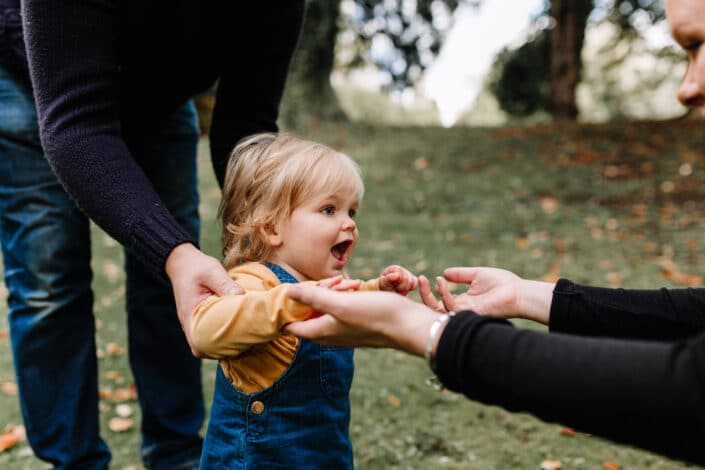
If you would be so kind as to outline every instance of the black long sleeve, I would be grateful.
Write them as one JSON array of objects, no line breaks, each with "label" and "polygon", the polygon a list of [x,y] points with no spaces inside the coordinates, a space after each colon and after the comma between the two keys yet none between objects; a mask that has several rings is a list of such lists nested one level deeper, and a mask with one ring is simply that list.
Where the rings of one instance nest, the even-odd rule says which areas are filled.
[{"label": "black long sleeve", "polygon": [[531,413],[546,421],[557,422],[622,443],[632,445],[695,463],[705,464],[705,447],[701,444],[705,438],[705,333],[672,343],[577,336],[556,333],[550,334],[518,329],[505,320],[463,312],[449,322],[440,340],[437,353],[437,373],[444,386],[483,403],[501,406],[511,411]]},{"label": "black long sleeve", "polygon": [[579,285],[562,278],[555,286],[549,324],[551,331],[592,336],[657,340],[666,341],[687,338],[705,331],[705,288],[636,290],[602,288]]}]

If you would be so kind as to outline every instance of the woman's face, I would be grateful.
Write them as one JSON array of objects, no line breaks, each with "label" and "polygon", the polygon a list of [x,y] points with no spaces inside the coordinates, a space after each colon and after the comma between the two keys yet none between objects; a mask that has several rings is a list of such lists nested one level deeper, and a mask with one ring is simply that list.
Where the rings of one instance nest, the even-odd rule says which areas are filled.
[{"label": "woman's face", "polygon": [[705,0],[666,0],[666,11],[673,37],[688,54],[689,63],[686,75],[678,91],[678,98],[684,105],[692,107],[705,105],[705,48],[702,43],[705,39]]}]

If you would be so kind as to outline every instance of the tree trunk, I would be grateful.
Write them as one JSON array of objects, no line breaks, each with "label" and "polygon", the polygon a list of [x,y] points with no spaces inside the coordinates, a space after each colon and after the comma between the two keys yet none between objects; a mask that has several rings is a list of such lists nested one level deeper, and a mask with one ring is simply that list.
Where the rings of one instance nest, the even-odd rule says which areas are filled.
[{"label": "tree trunk", "polygon": [[338,30],[339,2],[334,0],[307,0],[305,18],[302,35],[290,69],[286,90],[282,104],[281,117],[284,126],[290,128],[304,128],[310,125],[314,125],[321,120],[343,120],[345,116],[330,83],[330,77],[334,63],[335,46]]},{"label": "tree trunk", "polygon": [[581,53],[584,41],[587,19],[593,8],[592,0],[552,0],[550,14],[555,21],[555,25],[551,33],[551,54],[550,61],[551,83],[551,111],[554,118],[576,120],[578,113],[575,96],[575,92],[581,76]]}]

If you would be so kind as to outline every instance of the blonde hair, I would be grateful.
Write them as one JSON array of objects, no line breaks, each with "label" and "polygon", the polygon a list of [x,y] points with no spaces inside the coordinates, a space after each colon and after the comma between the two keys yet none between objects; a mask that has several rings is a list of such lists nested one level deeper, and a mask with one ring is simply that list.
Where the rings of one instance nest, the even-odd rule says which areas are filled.
[{"label": "blonde hair", "polygon": [[231,153],[228,162],[219,212],[223,225],[222,239],[225,268],[229,269],[244,262],[253,261],[266,261],[271,255],[271,248],[263,236],[267,227],[276,227],[287,219],[293,211],[315,194],[335,188],[349,191],[359,200],[363,197],[364,188],[360,168],[351,158],[324,145],[286,134],[262,133],[243,138]]}]

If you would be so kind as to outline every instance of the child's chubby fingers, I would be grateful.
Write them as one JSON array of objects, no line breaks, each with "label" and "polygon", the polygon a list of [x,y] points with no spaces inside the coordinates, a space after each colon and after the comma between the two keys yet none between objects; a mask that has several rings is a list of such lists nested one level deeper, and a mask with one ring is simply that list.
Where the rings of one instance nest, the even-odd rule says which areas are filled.
[{"label": "child's chubby fingers", "polygon": [[407,293],[417,289],[419,285],[418,277],[414,275],[410,272],[408,270],[404,270],[404,289]]}]

